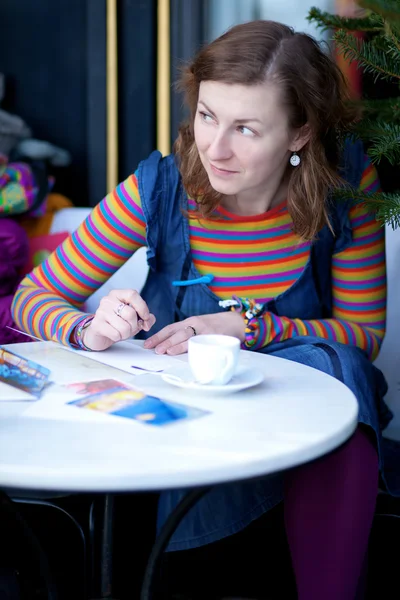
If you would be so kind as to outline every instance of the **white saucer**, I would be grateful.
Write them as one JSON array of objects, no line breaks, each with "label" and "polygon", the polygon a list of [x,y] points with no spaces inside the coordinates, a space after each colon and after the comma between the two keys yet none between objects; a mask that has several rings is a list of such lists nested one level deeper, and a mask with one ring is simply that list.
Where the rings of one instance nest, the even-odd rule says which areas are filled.
[{"label": "white saucer", "polygon": [[239,367],[236,373],[230,381],[226,385],[203,384],[196,382],[193,378],[189,369],[184,371],[180,368],[179,370],[171,371],[161,374],[162,379],[166,382],[177,387],[193,390],[198,390],[205,393],[209,392],[230,393],[246,389],[258,385],[264,380],[264,376],[261,371],[252,369],[248,367]]}]

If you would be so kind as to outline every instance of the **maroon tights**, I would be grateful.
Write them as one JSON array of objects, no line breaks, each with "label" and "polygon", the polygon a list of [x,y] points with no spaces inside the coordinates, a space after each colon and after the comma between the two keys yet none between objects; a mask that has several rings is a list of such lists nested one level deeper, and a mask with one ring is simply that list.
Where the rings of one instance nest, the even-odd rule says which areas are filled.
[{"label": "maroon tights", "polygon": [[376,448],[364,429],[359,427],[351,439],[335,452],[321,459],[298,468],[288,473],[285,479],[285,499],[284,504],[285,524],[296,580],[299,600],[355,600],[360,592],[360,577],[367,550],[378,490],[378,458]]}]

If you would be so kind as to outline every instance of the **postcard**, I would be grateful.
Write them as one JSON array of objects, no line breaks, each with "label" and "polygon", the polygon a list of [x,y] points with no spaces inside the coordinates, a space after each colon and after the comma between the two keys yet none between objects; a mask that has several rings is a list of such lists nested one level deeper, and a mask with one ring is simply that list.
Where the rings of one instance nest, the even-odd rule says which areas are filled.
[{"label": "postcard", "polygon": [[88,395],[67,403],[76,407],[97,411],[108,414],[135,420],[148,425],[161,426],[186,419],[192,419],[207,415],[209,411],[187,406],[181,404],[163,400],[153,396],[148,395],[142,391],[121,386]]},{"label": "postcard", "polygon": [[42,392],[51,382],[49,382],[50,370],[43,366],[29,359],[27,359],[0,346],[0,380],[6,384],[29,393],[38,398],[40,397]]}]

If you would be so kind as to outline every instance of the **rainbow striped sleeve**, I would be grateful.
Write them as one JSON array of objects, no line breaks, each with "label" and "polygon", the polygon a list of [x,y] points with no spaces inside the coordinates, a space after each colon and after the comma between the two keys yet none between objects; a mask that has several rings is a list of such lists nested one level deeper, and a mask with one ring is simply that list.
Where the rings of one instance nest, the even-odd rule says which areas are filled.
[{"label": "rainbow striped sleeve", "polygon": [[[372,361],[377,357],[385,333],[386,315],[386,273],[384,228],[362,204],[356,204],[350,210],[349,215],[353,233],[353,242],[347,249],[333,256],[332,270],[333,288],[333,318],[320,320],[305,320],[284,318],[268,313],[259,319],[259,329],[256,335],[256,341],[252,348],[260,348],[273,341],[279,341],[298,336],[310,335],[357,346],[366,351]],[[361,191],[373,192],[379,190],[379,183],[376,169],[367,156],[360,186]]]},{"label": "rainbow striped sleeve", "polygon": [[101,286],[114,273],[123,265],[138,248],[146,244],[145,235],[146,228],[139,195],[136,175],[132,175],[120,184],[99,203],[77,230],[58,247],[46,260],[23,279],[15,295],[12,307],[13,319],[21,329],[39,338],[57,341],[68,345],[72,330],[87,315],[83,311],[85,300]]}]

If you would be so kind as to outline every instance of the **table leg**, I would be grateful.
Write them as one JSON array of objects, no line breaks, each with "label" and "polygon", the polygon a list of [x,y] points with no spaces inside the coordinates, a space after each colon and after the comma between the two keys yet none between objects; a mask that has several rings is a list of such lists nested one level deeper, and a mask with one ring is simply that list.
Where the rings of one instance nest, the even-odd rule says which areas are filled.
[{"label": "table leg", "polygon": [[103,504],[100,544],[99,589],[99,598],[92,600],[113,600],[112,591],[112,568],[113,546],[113,530],[114,508],[114,496],[111,494],[105,494]]},{"label": "table leg", "polygon": [[149,600],[153,597],[155,585],[155,580],[157,573],[157,569],[163,553],[176,529],[187,513],[205,493],[209,491],[210,487],[204,487],[190,490],[175,508],[164,524],[158,536],[154,545],[147,564],[140,596],[140,600]]}]

